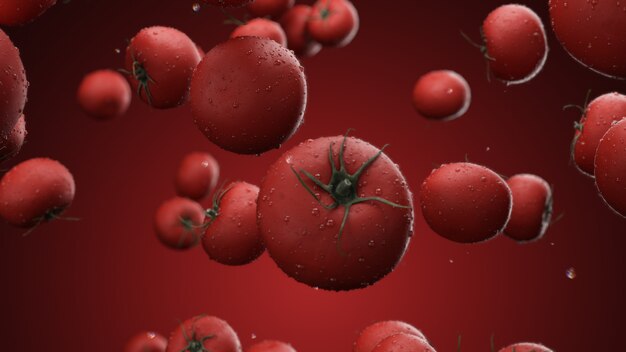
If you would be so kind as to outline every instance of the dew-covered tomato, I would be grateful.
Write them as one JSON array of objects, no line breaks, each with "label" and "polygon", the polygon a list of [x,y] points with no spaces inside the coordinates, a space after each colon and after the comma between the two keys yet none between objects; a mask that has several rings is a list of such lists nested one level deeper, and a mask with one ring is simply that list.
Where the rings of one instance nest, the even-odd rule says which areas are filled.
[{"label": "dew-covered tomato", "polygon": [[399,168],[381,150],[360,139],[337,136],[320,138],[304,142],[288,151],[272,164],[261,185],[258,204],[258,222],[266,246],[271,257],[286,274],[298,281],[313,287],[331,290],[349,290],[365,287],[378,281],[393,270],[405,253],[412,233],[413,215],[411,192]]},{"label": "dew-covered tomato", "polygon": [[408,334],[400,333],[388,337],[382,340],[371,352],[435,352],[434,348],[425,340],[417,336]]},{"label": "dew-covered tomato", "polygon": [[131,89],[126,79],[118,72],[111,70],[99,70],[88,74],[83,79],[78,89],[77,98],[79,104],[85,113],[93,117],[100,119],[110,119],[124,114],[127,110],[131,101]]},{"label": "dew-covered tomato", "polygon": [[600,140],[611,126],[613,122],[619,121],[626,116],[626,96],[616,92],[612,92],[599,96],[589,103],[586,107],[580,109],[584,112],[579,123],[575,123],[575,133],[572,146],[572,157],[578,169],[584,174],[590,176],[594,176],[594,161],[598,145]]},{"label": "dew-covered tomato", "polygon": [[626,218],[626,118],[615,124],[608,130],[599,143],[595,160],[595,182],[602,197],[609,206],[617,213]]},{"label": "dew-covered tomato", "polygon": [[0,25],[6,25],[10,26],[21,25],[31,22],[42,14],[57,2],[57,0],[0,0]]},{"label": "dew-covered tomato", "polygon": [[132,337],[127,343],[125,347],[124,352],[165,352],[167,347],[167,339],[163,336],[157,333],[153,332],[142,332]]},{"label": "dew-covered tomato", "polygon": [[201,0],[210,5],[226,8],[229,7],[239,7],[243,6],[252,2],[254,0]]},{"label": "dew-covered tomato", "polygon": [[196,200],[200,200],[206,197],[214,189],[218,182],[220,170],[219,165],[213,156],[205,152],[193,152],[186,155],[182,160],[177,171],[175,179],[175,183],[177,194],[182,197],[186,197]]},{"label": "dew-covered tomato", "polygon": [[21,115],[17,122],[12,131],[8,136],[4,137],[0,136],[0,162],[5,161],[13,157],[19,153],[24,142],[25,138],[27,134],[25,116]]},{"label": "dew-covered tomato", "polygon": [[205,217],[205,212],[200,204],[190,199],[179,197],[175,197],[164,202],[156,211],[154,221],[154,226],[157,236],[162,243],[167,246],[174,249],[187,249],[193,247],[199,243],[204,229],[203,225]]},{"label": "dew-covered tomato", "polygon": [[128,73],[130,83],[141,99],[153,107],[162,109],[175,107],[181,105],[187,100],[190,80],[194,70],[201,59],[197,46],[185,33],[170,27],[155,26],[142,29],[136,36],[132,38],[126,50],[125,63],[125,68]]},{"label": "dew-covered tomato", "polygon": [[554,351],[540,344],[532,343],[518,343],[511,345],[500,350],[499,352],[552,352]]},{"label": "dew-covered tomato", "polygon": [[0,217],[12,225],[27,228],[31,228],[43,222],[53,220],[59,217],[72,202],[75,194],[75,183],[72,175],[66,167],[57,161],[46,158],[34,158],[23,162],[15,166],[6,173],[0,181]]},{"label": "dew-covered tomato", "polygon": [[348,45],[355,37],[359,29],[359,16],[357,11],[353,4],[347,0],[319,0],[312,6],[312,13],[308,22],[308,31],[313,39],[325,46],[336,47],[342,47]]},{"label": "dew-covered tomato", "polygon": [[294,6],[295,0],[254,0],[252,3],[248,4],[247,9],[253,16],[258,17],[272,17],[277,18]]},{"label": "dew-covered tomato", "polygon": [[180,324],[171,334],[168,343],[166,352],[204,352],[208,351],[215,352],[242,352],[241,345],[238,336],[228,323],[214,316],[200,315],[187,320]]},{"label": "dew-covered tomato", "polygon": [[322,46],[321,44],[312,39],[308,31],[308,21],[312,12],[311,6],[299,4],[290,9],[284,14],[280,20],[280,23],[284,30],[286,35],[288,48],[294,51],[297,56],[302,57],[310,57],[315,55],[321,50]]},{"label": "dew-covered tomato", "polygon": [[511,192],[505,181],[497,174],[486,167],[470,163],[457,163],[445,164],[434,170],[422,184],[420,195],[422,211],[426,221],[434,232],[450,240],[461,243],[474,243],[488,240],[502,231],[509,220],[512,204]]},{"label": "dew-covered tomato", "polygon": [[559,40],[568,53],[575,59],[592,70],[609,77],[620,78],[626,78],[626,36],[626,5],[623,1],[573,0],[550,0],[549,3],[552,26]]},{"label": "dew-covered tomato", "polygon": [[0,138],[8,136],[12,131],[23,111],[26,99],[28,83],[26,77],[24,67],[21,60],[19,51],[13,44],[8,36],[0,29],[0,128]]},{"label": "dew-covered tomato", "polygon": [[255,344],[246,349],[246,352],[297,352],[290,344],[278,341],[272,340],[266,340]]},{"label": "dew-covered tomato", "polygon": [[426,338],[420,330],[409,324],[401,321],[382,321],[370,325],[361,331],[353,347],[353,352],[370,352],[382,341],[388,337],[401,333],[415,336],[425,341],[426,341]]},{"label": "dew-covered tomato", "polygon": [[262,18],[255,18],[237,27],[230,35],[231,38],[248,36],[264,38],[273,40],[283,46],[287,47],[287,40],[285,32],[278,23],[268,19]]},{"label": "dew-covered tomato", "polygon": [[511,191],[513,203],[510,219],[503,233],[507,236],[517,241],[522,242],[534,241],[540,239],[545,233],[551,222],[553,211],[553,201],[552,190],[549,184],[543,179],[535,175],[527,174],[521,174],[513,176],[506,181]]},{"label": "dew-covered tomato", "polygon": [[205,233],[202,240],[203,248],[210,258],[222,264],[229,265],[242,265],[250,263],[256,259],[263,253],[264,249],[261,236],[259,232],[256,220],[257,200],[259,190],[257,186],[242,182],[234,182],[222,190],[217,192],[211,209],[207,210],[207,215],[210,219]]},{"label": "dew-covered tomato", "polygon": [[218,45],[206,54],[197,68],[192,78],[190,103],[195,123],[209,140],[224,149],[243,154],[259,154],[279,146],[294,134],[302,122],[307,100],[307,87],[303,70],[295,56],[289,50],[272,40],[253,37],[237,37]]},{"label": "dew-covered tomato", "polygon": [[427,118],[442,121],[447,121],[455,119],[463,115],[469,108],[471,101],[471,90],[466,80],[456,72],[448,70],[437,70],[427,73],[419,78],[414,87],[412,98],[413,105],[417,112]]}]

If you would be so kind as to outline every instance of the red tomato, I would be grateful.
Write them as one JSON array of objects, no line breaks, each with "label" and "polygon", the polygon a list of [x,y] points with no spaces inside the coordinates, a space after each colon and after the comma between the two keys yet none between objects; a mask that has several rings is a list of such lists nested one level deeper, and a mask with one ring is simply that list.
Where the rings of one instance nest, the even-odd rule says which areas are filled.
[{"label": "red tomato", "polygon": [[388,337],[381,341],[371,352],[435,352],[434,348],[429,345],[427,341],[417,336],[401,333],[399,333]]},{"label": "red tomato", "polygon": [[123,115],[127,110],[131,101],[131,89],[126,79],[118,72],[111,70],[99,70],[86,75],[80,84],[77,95],[78,102],[81,107],[87,114],[99,119],[110,119],[117,116]]},{"label": "red tomato", "polygon": [[505,228],[510,216],[512,204],[511,192],[505,181],[498,175],[486,167],[470,163],[452,163],[443,165],[431,173],[422,185],[420,195],[423,215],[426,221],[436,233],[450,240],[461,243],[474,243],[487,240],[495,236]]},{"label": "red tomato", "polygon": [[22,25],[32,21],[43,13],[57,2],[57,0],[0,0],[0,24],[9,26]]},{"label": "red tomato", "polygon": [[624,35],[626,31],[626,3],[618,1],[560,0],[550,0],[549,3],[552,26],[559,40],[569,54],[580,63],[603,75],[616,78],[626,78],[626,39]]},{"label": "red tomato", "polygon": [[132,337],[128,342],[125,347],[124,352],[165,352],[167,347],[167,339],[161,335],[154,332],[142,332]]},{"label": "red tomato", "polygon": [[9,136],[5,137],[0,137],[0,162],[5,161],[13,157],[19,153],[24,142],[27,132],[26,127],[25,116],[21,115],[18,121]]},{"label": "red tomato", "polygon": [[206,3],[211,5],[225,8],[228,7],[239,7],[243,6],[252,2],[254,0],[202,0]]},{"label": "red tomato", "polygon": [[540,239],[545,233],[550,224],[553,211],[553,203],[552,190],[549,184],[544,180],[537,176],[529,174],[519,174],[508,179],[507,183],[512,192],[513,205],[510,219],[504,231],[505,235],[517,241],[521,242],[534,241]]},{"label": "red tomato", "polygon": [[533,343],[518,343],[511,345],[500,350],[499,352],[553,352],[552,350],[542,345]]},{"label": "red tomato", "polygon": [[3,72],[0,76],[0,108],[0,138],[6,138],[12,131],[23,111],[26,99],[28,83],[26,77],[24,67],[21,60],[19,51],[13,44],[8,36],[0,29],[0,72]]},{"label": "red tomato", "polygon": [[15,166],[4,175],[0,181],[0,217],[12,225],[27,228],[31,228],[43,222],[53,220],[59,217],[72,202],[75,194],[75,185],[73,177],[66,167],[57,161],[45,158],[35,158],[23,162]]},{"label": "red tomato", "polygon": [[470,88],[466,80],[456,72],[448,70],[440,70],[436,71],[432,71],[420,77],[416,83],[413,92],[413,104],[416,110],[422,115],[427,118],[443,121],[447,121],[455,119],[461,116],[468,110],[471,100],[471,93]]},{"label": "red tomato", "polygon": [[167,246],[174,249],[187,249],[193,247],[198,244],[204,230],[203,224],[205,217],[205,212],[201,205],[196,202],[189,199],[176,197],[162,203],[155,213],[154,225],[157,236],[162,243]]},{"label": "red tomato", "polygon": [[284,31],[278,23],[264,18],[255,18],[242,25],[239,26],[231,33],[230,38],[249,36],[271,39],[285,47],[287,46],[287,39]]},{"label": "red tomato", "polygon": [[233,152],[245,154],[259,154],[278,147],[295,133],[302,122],[307,100],[307,86],[303,70],[295,56],[287,49],[271,40],[251,37],[238,37],[218,45],[206,54],[196,70],[192,78],[190,103],[196,125],[210,140],[222,148]]},{"label": "red tomato", "polygon": [[213,207],[206,212],[211,219],[202,240],[203,248],[210,258],[222,264],[229,265],[242,265],[250,263],[259,257],[263,253],[264,248],[256,221],[257,199],[259,191],[258,187],[244,182],[234,182],[224,190],[217,193],[213,203]]},{"label": "red tomato", "polygon": [[614,124],[606,133],[599,143],[595,160],[595,178],[598,189],[602,197],[609,206],[617,213],[626,218],[626,118]]},{"label": "red tomato", "polygon": [[320,138],[302,143],[284,154],[270,167],[260,188],[258,207],[258,224],[270,256],[286,274],[298,281],[314,287],[331,290],[348,290],[365,287],[378,281],[393,270],[403,256],[412,234],[413,214],[411,193],[405,180],[398,167],[379,149],[360,139],[337,136]]},{"label": "red tomato", "polygon": [[180,164],[176,175],[175,182],[177,194],[182,197],[187,197],[196,200],[200,200],[206,197],[214,189],[218,182],[220,170],[218,162],[210,154],[203,152],[192,152],[184,157]]},{"label": "red tomato", "polygon": [[318,0],[313,6],[311,15],[308,24],[308,31],[313,39],[325,46],[337,47],[341,47],[345,46],[351,42],[357,34],[359,27],[359,18],[357,10],[351,2],[346,0]]},{"label": "red tomato", "polygon": [[171,333],[166,352],[204,352],[208,351],[215,352],[242,352],[241,345],[237,335],[230,325],[225,321],[213,316],[200,315],[187,320],[181,324]]},{"label": "red tomato", "polygon": [[547,58],[548,50],[546,34],[540,18],[530,9],[524,5],[511,4],[501,6],[491,12],[484,21],[482,31],[485,44],[484,50],[489,66],[490,72],[498,79],[510,84],[517,84],[524,83],[535,77],[542,69]]},{"label": "red tomato", "polygon": [[422,332],[411,325],[400,321],[381,321],[368,326],[362,330],[354,345],[353,352],[371,352],[382,341],[388,337],[401,333],[415,336],[425,341],[426,339]]},{"label": "red tomato", "polygon": [[285,32],[287,40],[288,48],[294,51],[297,56],[304,57],[311,57],[318,53],[322,47],[319,43],[312,39],[308,31],[307,25],[313,9],[309,6],[299,4],[290,9],[284,14],[280,20],[280,23]]},{"label": "red tomato", "polygon": [[283,342],[270,340],[266,340],[255,344],[248,348],[245,352],[296,352],[296,350],[289,344]]},{"label": "red tomato", "polygon": [[126,50],[125,67],[129,74],[129,80],[131,85],[138,93],[141,99],[153,107],[162,109],[175,107],[184,103],[187,99],[190,79],[195,68],[201,59],[197,46],[186,34],[174,28],[156,26],[142,29],[136,36],[132,38]]},{"label": "red tomato", "polygon": [[253,16],[258,17],[264,17],[269,16],[277,18],[294,6],[295,0],[254,0],[252,3],[248,4],[247,9]]},{"label": "red tomato", "polygon": [[612,123],[620,120],[626,116],[626,96],[615,92],[605,94],[596,98],[587,106],[579,123],[574,124],[576,130],[573,142],[572,157],[578,169],[584,174],[590,176],[594,176],[594,161],[598,145],[601,138],[611,126]]}]

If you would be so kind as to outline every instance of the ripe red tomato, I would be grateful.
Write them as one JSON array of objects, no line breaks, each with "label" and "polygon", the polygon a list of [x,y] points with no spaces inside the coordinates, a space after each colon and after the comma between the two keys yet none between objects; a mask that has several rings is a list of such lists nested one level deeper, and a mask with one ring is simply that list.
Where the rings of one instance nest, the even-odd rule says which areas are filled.
[{"label": "ripe red tomato", "polygon": [[271,39],[285,47],[287,46],[287,40],[285,32],[278,23],[264,18],[255,18],[242,25],[239,26],[231,33],[230,38],[249,36]]},{"label": "ripe red tomato", "polygon": [[249,347],[245,352],[296,352],[296,350],[289,344],[283,342],[270,340],[266,340],[255,344]]},{"label": "ripe red tomato", "polygon": [[136,36],[132,38],[126,50],[125,65],[131,86],[137,91],[141,99],[153,107],[163,109],[176,107],[184,103],[187,99],[189,88],[189,83],[194,70],[201,59],[197,46],[185,33],[173,28],[157,26],[142,29]]},{"label": "ripe red tomato", "polygon": [[219,352],[240,352],[242,351],[240,342],[236,333],[228,323],[216,317],[204,315],[200,315],[187,320],[181,324],[171,333],[166,352],[200,352],[204,351]]},{"label": "ripe red tomato", "polygon": [[488,61],[490,72],[498,79],[510,84],[517,84],[524,83],[535,77],[542,69],[547,58],[548,50],[546,34],[541,20],[534,11],[525,6],[516,4],[501,5],[491,12],[483,22],[482,31],[485,46],[483,50]]},{"label": "ripe red tomato", "polygon": [[18,154],[24,142],[27,132],[26,127],[25,116],[21,115],[18,121],[14,127],[11,133],[6,137],[0,137],[0,162],[6,161],[11,158]]},{"label": "ripe red tomato", "polygon": [[572,146],[572,157],[578,169],[584,174],[590,176],[594,176],[594,160],[599,142],[602,137],[611,126],[613,122],[619,121],[626,116],[626,96],[615,92],[602,95],[593,100],[584,110],[580,122],[575,124],[576,130]]},{"label": "ripe red tomato", "polygon": [[314,287],[331,290],[349,290],[365,287],[378,281],[393,270],[403,256],[412,234],[413,215],[412,196],[404,177],[397,166],[381,150],[360,139],[337,136],[320,138],[306,141],[286,152],[270,167],[260,188],[258,207],[258,224],[270,256],[286,274],[298,281]]},{"label": "ripe red tomato", "polygon": [[242,265],[250,263],[259,257],[263,253],[264,248],[256,220],[257,200],[259,187],[243,182],[234,182],[221,191],[217,192],[212,208],[207,211],[207,215],[211,219],[202,240],[203,248],[210,258],[222,264],[229,265]]},{"label": "ripe red tomato", "polygon": [[518,343],[511,345],[500,350],[499,352],[552,352],[554,351],[542,345],[534,343]]},{"label": "ripe red tomato", "polygon": [[611,127],[602,138],[598,146],[595,161],[595,178],[598,189],[602,197],[609,206],[617,213],[626,218],[626,117]]},{"label": "ripe red tomato", "polygon": [[505,181],[497,174],[486,167],[470,163],[452,163],[443,165],[431,173],[422,185],[420,195],[423,215],[426,221],[436,233],[450,240],[461,243],[474,243],[488,240],[496,235],[504,229],[510,217],[512,202],[511,192]]},{"label": "ripe red tomato", "polygon": [[626,31],[626,3],[618,1],[558,0],[550,0],[549,3],[552,26],[559,40],[568,53],[576,60],[594,71],[609,77],[620,78],[626,78],[626,39],[624,35]]},{"label": "ripe red tomato", "polygon": [[448,70],[432,71],[420,77],[416,83],[413,92],[413,104],[416,110],[422,115],[427,118],[443,121],[447,121],[455,119],[463,115],[468,110],[471,100],[471,93],[470,88],[466,80],[456,72]]},{"label": "ripe red tomato", "polygon": [[131,101],[131,89],[126,79],[118,72],[111,70],[99,70],[86,75],[80,84],[77,95],[78,102],[82,109],[89,115],[99,119],[110,119],[124,114],[127,110]]},{"label": "ripe red tomato", "polygon": [[304,57],[311,57],[318,53],[322,48],[321,44],[312,39],[308,31],[308,21],[312,12],[311,6],[299,4],[290,9],[284,14],[280,20],[280,23],[285,32],[287,40],[288,48],[294,51],[297,56]]},{"label": "ripe red tomato", "polygon": [[153,332],[142,332],[132,337],[128,342],[125,347],[124,352],[165,352],[167,347],[167,339],[161,335],[157,333]]},{"label": "ripe red tomato", "polygon": [[15,166],[6,173],[0,181],[0,217],[12,225],[27,228],[32,228],[43,222],[53,220],[59,217],[72,202],[75,194],[75,185],[73,177],[66,167],[57,161],[45,158],[35,158],[23,162]]},{"label": "ripe red tomato", "polygon": [[246,6],[248,10],[254,17],[264,17],[268,16],[276,18],[280,17],[281,15],[294,6],[295,0],[255,0]]},{"label": "ripe red tomato", "polygon": [[357,10],[351,2],[346,0],[318,0],[313,6],[311,15],[308,24],[308,31],[313,39],[325,46],[337,47],[341,47],[345,46],[351,42],[357,34],[359,27],[359,18]]},{"label": "ripe red tomato", "polygon": [[534,241],[540,239],[545,233],[550,224],[553,212],[553,199],[552,190],[549,184],[544,180],[536,175],[526,174],[519,174],[508,179],[507,184],[512,192],[513,205],[510,219],[503,233],[507,236],[517,241],[522,242]]},{"label": "ripe red tomato", "polygon": [[43,13],[57,2],[57,0],[0,0],[0,24],[10,26],[22,25],[32,21]]},{"label": "ripe red tomato", "polygon": [[26,77],[24,67],[21,60],[19,51],[13,44],[8,36],[0,29],[0,69],[2,73],[0,76],[0,102],[0,137],[6,138],[12,131],[23,111],[26,99],[28,83]]},{"label": "ripe red tomato", "polygon": [[188,249],[197,245],[200,241],[204,229],[203,225],[205,217],[205,212],[201,205],[196,202],[186,198],[176,197],[163,202],[157,210],[155,214],[154,226],[157,236],[162,243],[167,246],[174,249]]},{"label": "ripe red tomato", "polygon": [[225,8],[230,7],[239,7],[243,6],[252,2],[254,0],[202,0],[206,3],[211,5]]},{"label": "ripe red tomato", "polygon": [[206,197],[214,189],[218,182],[220,170],[219,165],[215,158],[209,154],[204,152],[192,152],[185,156],[182,160],[177,171],[175,182],[176,190],[178,195],[196,200],[200,200]]},{"label": "ripe red tomato", "polygon": [[371,352],[381,342],[388,337],[401,333],[415,336],[425,341],[427,340],[423,333],[411,325],[400,321],[382,321],[370,325],[362,330],[354,345],[353,352]]},{"label": "ripe red tomato", "polygon": [[197,68],[192,78],[190,104],[196,125],[211,141],[224,149],[243,154],[259,154],[279,146],[294,134],[302,122],[307,100],[307,86],[303,70],[295,56],[287,49],[272,40],[250,37],[238,37],[218,45],[207,53]]},{"label": "ripe red tomato", "polygon": [[417,336],[401,333],[399,333],[388,337],[381,341],[371,352],[435,352],[434,348],[428,344],[428,342]]}]

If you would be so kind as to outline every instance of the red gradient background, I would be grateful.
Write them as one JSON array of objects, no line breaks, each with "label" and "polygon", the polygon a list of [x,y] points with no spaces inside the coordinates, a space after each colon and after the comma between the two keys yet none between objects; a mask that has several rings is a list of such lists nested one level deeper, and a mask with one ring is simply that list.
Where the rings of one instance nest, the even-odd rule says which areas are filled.
[{"label": "red gradient background", "polygon": [[[548,0],[523,2],[537,11],[546,25],[551,52],[543,72],[528,84],[512,87],[486,82],[483,57],[458,35],[461,29],[479,39],[479,26],[489,11],[506,1],[354,1],[361,15],[361,29],[353,43],[343,49],[328,49],[303,62],[309,82],[309,101],[305,124],[283,148],[289,148],[308,138],[341,134],[352,126],[355,135],[379,146],[390,141],[389,156],[400,165],[414,193],[435,164],[470,159],[508,175],[523,172],[539,174],[555,186],[556,212],[566,214],[539,242],[521,246],[503,237],[478,245],[457,245],[438,236],[428,228],[417,208],[414,237],[404,260],[394,272],[371,288],[343,293],[317,291],[287,278],[266,255],[248,267],[230,268],[209,261],[200,248],[185,253],[168,250],[158,242],[152,230],[152,214],[160,202],[174,195],[173,178],[178,161],[189,151],[207,150],[220,161],[224,178],[259,183],[266,169],[283,151],[271,151],[260,157],[235,155],[212,146],[195,127],[187,107],[166,111],[152,110],[136,98],[126,116],[110,122],[97,122],[82,114],[75,102],[75,91],[83,75],[94,69],[121,67],[125,41],[146,25],[171,25],[184,31],[206,50],[225,39],[232,27],[223,25],[221,12],[209,6],[194,14],[191,1],[86,0],[57,5],[32,24],[18,28],[3,28],[20,49],[31,85],[26,109],[29,137],[21,155],[2,167],[39,155],[59,159],[72,170],[77,182],[77,199],[66,215],[80,217],[80,222],[54,221],[23,239],[21,231],[0,224],[1,327],[2,351],[120,351],[130,335],[148,328],[168,335],[180,320],[203,312],[224,318],[237,330],[245,347],[256,339],[274,338],[291,342],[299,351],[349,352],[360,328],[380,319],[401,319],[421,328],[438,351],[454,351],[460,333],[463,351],[488,351],[490,334],[495,334],[496,347],[524,340],[542,342],[558,351],[599,351],[623,349],[623,317],[626,312],[625,273],[626,221],[611,212],[598,196],[592,180],[578,173],[568,160],[576,111],[562,112],[562,105],[581,102],[589,88],[595,95],[624,88],[624,83],[592,73],[568,56],[549,29]],[[473,102],[466,116],[449,123],[430,122],[414,113],[410,103],[411,88],[418,76],[432,69],[453,69],[465,76],[473,90]],[[564,272],[574,266],[578,277],[570,281]]]}]

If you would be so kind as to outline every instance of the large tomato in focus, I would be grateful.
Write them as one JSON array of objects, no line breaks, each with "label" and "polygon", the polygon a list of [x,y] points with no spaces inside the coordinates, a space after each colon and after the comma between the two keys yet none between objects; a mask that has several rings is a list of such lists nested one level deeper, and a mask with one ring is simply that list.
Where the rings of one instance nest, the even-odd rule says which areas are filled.
[{"label": "large tomato in focus", "polygon": [[43,13],[57,2],[57,0],[0,0],[0,24],[9,26],[22,25],[32,21]]},{"label": "large tomato in focus", "polygon": [[12,131],[23,111],[26,99],[28,83],[26,77],[24,67],[21,60],[19,51],[4,32],[0,29],[0,128],[0,138],[6,138]]}]

